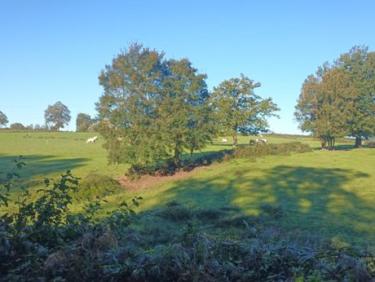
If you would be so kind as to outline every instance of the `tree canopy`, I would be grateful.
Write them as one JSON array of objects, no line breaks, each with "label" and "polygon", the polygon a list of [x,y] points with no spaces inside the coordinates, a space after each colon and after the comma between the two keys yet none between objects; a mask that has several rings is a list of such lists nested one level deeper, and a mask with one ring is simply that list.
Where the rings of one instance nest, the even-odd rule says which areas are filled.
[{"label": "tree canopy", "polygon": [[49,105],[45,111],[44,117],[45,117],[46,126],[52,130],[56,130],[57,131],[69,124],[71,118],[70,113],[70,111],[67,106],[62,103],[62,102],[59,101],[52,105]]},{"label": "tree canopy", "polygon": [[375,53],[368,53],[367,47],[354,47],[347,53],[343,54],[331,66],[327,63],[318,69],[315,75],[311,75],[304,81],[296,107],[295,116],[300,125],[300,128],[304,131],[310,132],[321,139],[323,147],[327,145],[331,150],[334,146],[335,138],[347,135],[356,137],[356,146],[361,146],[361,138],[367,138],[375,134]]},{"label": "tree canopy", "polygon": [[161,159],[172,158],[177,165],[179,163],[184,149],[192,151],[199,149],[210,141],[211,135],[210,131],[207,127],[209,123],[208,98],[208,93],[205,81],[206,76],[198,73],[187,59],[177,60],[166,60],[163,53],[146,48],[138,44],[132,44],[127,51],[123,52],[113,59],[112,64],[105,67],[99,78],[99,82],[103,86],[104,92],[97,104],[100,122],[99,129],[106,140],[105,146],[108,150],[110,161],[115,162],[127,162],[135,166],[144,166]]},{"label": "tree canopy", "polygon": [[16,123],[12,123],[10,126],[10,129],[17,130],[24,130],[28,128],[26,127],[21,123],[17,122]]},{"label": "tree canopy", "polygon": [[84,113],[80,113],[77,115],[76,122],[76,131],[80,132],[84,132],[88,131],[88,130],[93,123],[94,122],[91,118],[90,115]]},{"label": "tree canopy", "polygon": [[375,52],[368,52],[368,48],[364,46],[355,46],[347,53],[341,55],[337,63],[339,68],[341,68],[347,73],[349,81],[356,91],[353,92],[352,99],[353,100],[352,107],[348,114],[347,124],[348,134],[356,138],[356,146],[361,146],[362,138],[367,138],[375,134]]},{"label": "tree canopy", "polygon": [[254,89],[260,87],[260,83],[257,83],[242,74],[239,78],[234,78],[224,81],[215,87],[211,98],[212,107],[215,114],[215,120],[217,124],[219,132],[224,135],[231,135],[233,138],[233,144],[237,145],[237,136],[239,132],[247,134],[255,134],[261,132],[266,131],[268,126],[267,117],[274,116],[278,108],[271,98],[263,99],[259,96],[255,94]]}]

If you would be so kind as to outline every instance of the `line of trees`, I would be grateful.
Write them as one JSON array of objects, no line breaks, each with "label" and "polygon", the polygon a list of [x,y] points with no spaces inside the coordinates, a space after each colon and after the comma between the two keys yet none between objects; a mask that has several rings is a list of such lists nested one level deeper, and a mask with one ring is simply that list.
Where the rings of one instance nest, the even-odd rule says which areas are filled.
[{"label": "line of trees", "polygon": [[[13,130],[46,131],[58,131],[68,125],[71,119],[71,116],[69,108],[61,102],[60,101],[48,106],[44,113],[45,123],[44,125],[35,124],[25,125],[19,122],[17,122],[10,124],[9,128]],[[76,120],[76,131],[80,132],[93,131],[95,128],[96,120],[91,118],[90,115],[83,113],[78,113]],[[0,127],[6,127],[9,122],[7,116],[0,110]]]},{"label": "line of trees", "polygon": [[309,75],[304,82],[302,88],[296,107],[295,116],[302,130],[311,133],[322,140],[322,146],[330,149],[334,148],[336,138],[346,136],[350,136],[355,137],[355,146],[358,147],[362,145],[362,140],[375,135],[375,52],[368,52],[368,48],[364,46],[355,46],[348,52],[343,54],[332,64],[325,63],[323,66],[319,67],[315,75]]},{"label": "line of trees", "polygon": [[106,141],[105,146],[109,153],[109,161],[117,163],[122,162],[129,163],[134,166],[145,166],[156,162],[162,159],[171,159],[177,167],[182,159],[182,154],[186,151],[192,153],[203,148],[218,134],[231,134],[233,138],[233,144],[237,145],[237,136],[238,132],[254,133],[267,130],[268,125],[267,118],[273,115],[278,109],[271,99],[263,99],[254,93],[254,89],[261,85],[243,75],[223,82],[210,93],[207,88],[206,75],[198,72],[187,58],[178,60],[165,58],[164,53],[144,47],[138,44],[132,44],[128,49],[114,58],[111,65],[107,65],[99,77],[99,81],[104,90],[103,94],[96,105],[100,122],[98,128]]}]

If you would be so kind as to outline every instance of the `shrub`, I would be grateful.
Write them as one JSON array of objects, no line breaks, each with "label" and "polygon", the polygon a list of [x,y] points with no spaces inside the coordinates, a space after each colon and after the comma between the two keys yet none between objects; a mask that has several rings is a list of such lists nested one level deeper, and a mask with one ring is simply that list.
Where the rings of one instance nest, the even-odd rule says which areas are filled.
[{"label": "shrub", "polygon": [[74,194],[74,198],[80,200],[92,200],[98,197],[104,197],[111,194],[122,191],[122,188],[119,182],[109,176],[95,173],[90,173],[81,181],[79,185],[77,190]]},{"label": "shrub", "polygon": [[271,144],[258,144],[254,146],[238,146],[234,151],[234,158],[253,158],[262,157],[268,155],[278,155],[294,153],[298,153],[309,152],[313,150],[306,144],[298,142],[289,142],[291,143]]},{"label": "shrub", "polygon": [[367,142],[367,147],[370,148],[375,148],[375,141],[371,141]]},{"label": "shrub", "polygon": [[232,150],[224,150],[215,152],[205,153],[201,156],[182,160],[178,166],[175,164],[174,160],[170,159],[158,162],[158,163],[151,165],[144,166],[136,165],[131,166],[126,175],[131,178],[136,179],[143,175],[161,176],[165,176],[172,175],[181,170],[184,171],[190,171],[195,168],[201,166],[206,166],[212,164],[212,163],[230,159],[233,152]]}]

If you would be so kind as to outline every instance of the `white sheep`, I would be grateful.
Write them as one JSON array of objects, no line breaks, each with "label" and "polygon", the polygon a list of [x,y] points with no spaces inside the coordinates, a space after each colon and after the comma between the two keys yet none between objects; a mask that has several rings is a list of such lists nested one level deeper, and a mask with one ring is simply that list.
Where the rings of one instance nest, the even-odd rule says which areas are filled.
[{"label": "white sheep", "polygon": [[222,140],[220,140],[224,143],[227,143],[228,142],[227,138],[222,138]]},{"label": "white sheep", "polygon": [[97,136],[93,136],[95,137],[88,138],[86,141],[86,143],[95,143],[98,138]]},{"label": "white sheep", "polygon": [[258,138],[254,141],[258,144],[266,144],[268,142],[267,139],[263,138],[259,138],[258,140]]}]

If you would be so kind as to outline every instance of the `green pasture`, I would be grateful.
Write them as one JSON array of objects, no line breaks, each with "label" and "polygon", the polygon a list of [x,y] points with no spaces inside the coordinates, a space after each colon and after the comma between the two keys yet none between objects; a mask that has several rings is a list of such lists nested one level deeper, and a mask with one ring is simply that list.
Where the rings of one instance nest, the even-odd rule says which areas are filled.
[{"label": "green pasture", "polygon": [[[114,207],[118,203],[135,195],[143,196],[143,201],[138,212],[145,212],[157,209],[167,203],[175,201],[195,209],[215,209],[224,207],[235,208],[241,215],[255,217],[259,215],[264,205],[280,208],[284,215],[276,221],[280,227],[294,234],[316,234],[330,239],[337,238],[345,242],[375,248],[375,149],[352,149],[349,142],[339,142],[337,151],[314,150],[313,152],[260,158],[255,161],[239,159],[219,163],[192,171],[188,177],[178,180],[171,180],[136,191],[123,190],[106,198],[108,210]],[[19,155],[23,155],[27,164],[22,173],[27,178],[41,178],[47,176],[55,176],[68,169],[72,170],[75,175],[83,177],[92,171],[115,177],[122,175],[126,169],[126,165],[108,165],[105,151],[102,147],[102,138],[96,144],[86,144],[84,140],[96,134],[90,133],[72,133],[66,132],[48,133],[0,132],[0,171],[5,171],[11,167],[12,160]],[[317,149],[319,145],[318,141],[308,137],[288,136],[266,136],[270,143],[276,143],[296,141],[304,142]],[[219,138],[202,153],[230,148],[231,144],[222,144]],[[239,143],[248,143],[250,137],[242,136]]]}]

